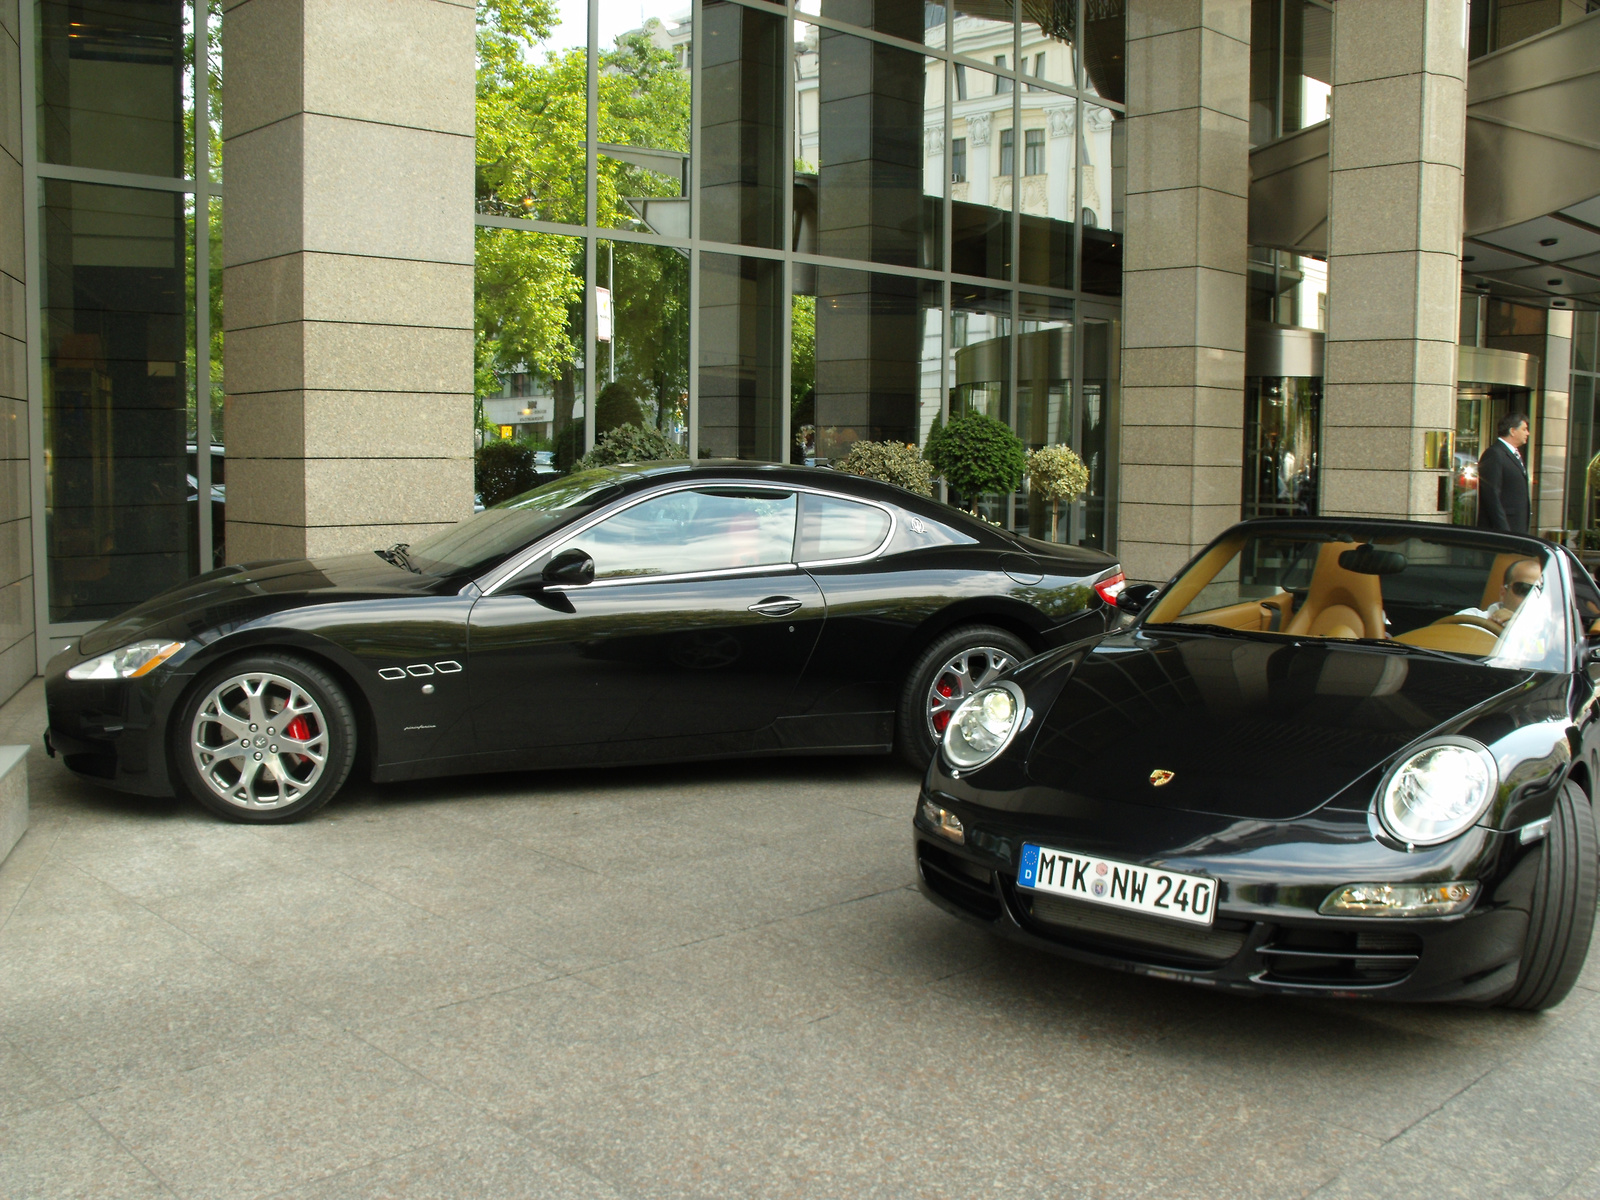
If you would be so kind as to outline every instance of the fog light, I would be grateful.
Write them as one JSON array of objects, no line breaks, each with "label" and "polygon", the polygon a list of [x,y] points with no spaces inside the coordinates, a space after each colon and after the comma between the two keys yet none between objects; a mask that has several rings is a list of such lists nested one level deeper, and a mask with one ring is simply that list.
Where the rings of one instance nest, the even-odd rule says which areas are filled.
[{"label": "fog light", "polygon": [[1325,915],[1341,915],[1386,917],[1439,916],[1462,912],[1470,906],[1480,887],[1478,881],[1459,881],[1437,884],[1406,884],[1360,883],[1343,886],[1330,894],[1318,910]]},{"label": "fog light", "polygon": [[921,810],[923,818],[933,827],[934,831],[958,844],[964,844],[965,838],[964,826],[960,818],[953,813],[926,800],[922,801]]}]

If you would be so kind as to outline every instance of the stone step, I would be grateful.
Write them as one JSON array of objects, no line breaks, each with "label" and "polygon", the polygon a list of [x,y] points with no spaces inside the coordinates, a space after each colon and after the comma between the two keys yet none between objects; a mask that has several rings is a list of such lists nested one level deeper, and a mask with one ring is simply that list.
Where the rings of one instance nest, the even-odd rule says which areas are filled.
[{"label": "stone step", "polygon": [[29,799],[27,769],[28,745],[6,745],[0,747],[0,862],[4,859],[26,831],[29,820]]}]

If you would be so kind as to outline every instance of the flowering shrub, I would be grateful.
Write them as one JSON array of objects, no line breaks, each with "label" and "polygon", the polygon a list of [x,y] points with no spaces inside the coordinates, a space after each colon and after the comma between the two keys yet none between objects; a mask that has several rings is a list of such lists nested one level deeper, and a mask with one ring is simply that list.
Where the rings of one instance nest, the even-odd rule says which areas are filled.
[{"label": "flowering shrub", "polygon": [[932,494],[932,470],[916,446],[892,441],[857,441],[845,456],[833,465],[837,470],[894,484],[925,496]]},{"label": "flowering shrub", "polygon": [[687,455],[678,444],[654,428],[632,424],[622,424],[607,431],[598,437],[594,448],[572,464],[575,471],[625,463],[686,459]]},{"label": "flowering shrub", "polygon": [[1082,460],[1071,448],[1064,445],[1054,445],[1027,452],[1027,474],[1031,490],[1051,500],[1072,500],[1085,493],[1089,484],[1089,472]]}]

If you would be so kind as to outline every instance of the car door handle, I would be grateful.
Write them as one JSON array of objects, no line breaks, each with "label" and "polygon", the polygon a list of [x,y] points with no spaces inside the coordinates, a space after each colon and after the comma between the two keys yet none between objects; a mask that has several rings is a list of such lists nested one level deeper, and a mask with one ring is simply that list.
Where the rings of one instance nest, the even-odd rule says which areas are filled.
[{"label": "car door handle", "polygon": [[793,613],[802,607],[802,602],[792,597],[782,596],[775,596],[763,600],[749,606],[748,611],[770,617],[783,617]]}]

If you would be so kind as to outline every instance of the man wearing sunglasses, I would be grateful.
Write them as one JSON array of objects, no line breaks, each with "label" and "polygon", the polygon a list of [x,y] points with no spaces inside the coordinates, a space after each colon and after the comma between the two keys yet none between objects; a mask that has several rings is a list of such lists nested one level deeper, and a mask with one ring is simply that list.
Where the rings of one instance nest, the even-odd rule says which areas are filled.
[{"label": "man wearing sunglasses", "polygon": [[1539,563],[1531,559],[1516,560],[1507,567],[1503,577],[1503,584],[1498,601],[1488,609],[1470,608],[1460,610],[1459,615],[1480,617],[1502,627],[1508,622],[1527,596],[1542,581],[1542,572]]}]

